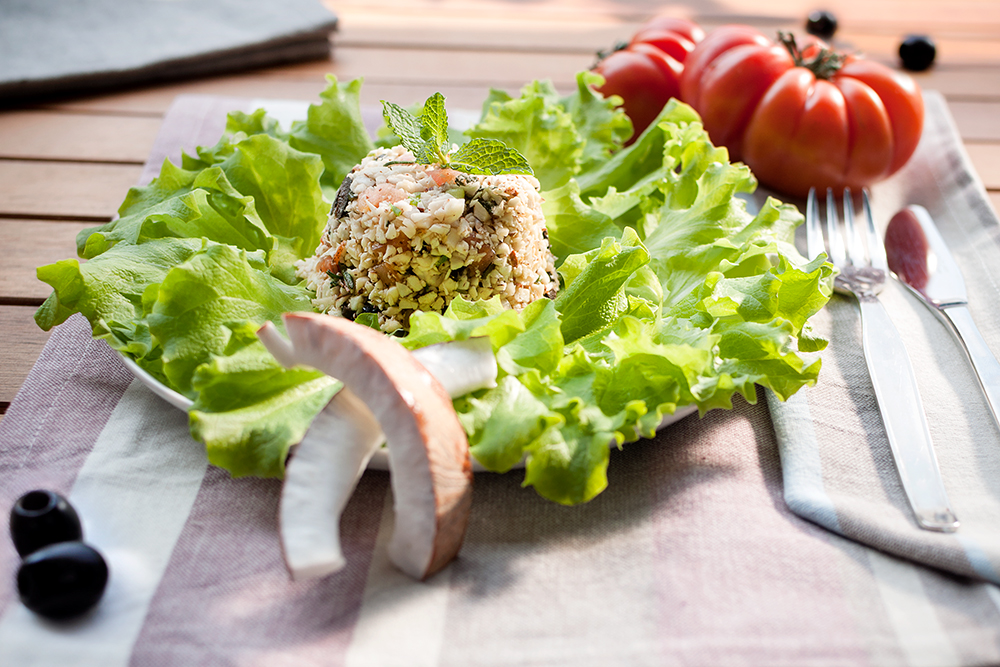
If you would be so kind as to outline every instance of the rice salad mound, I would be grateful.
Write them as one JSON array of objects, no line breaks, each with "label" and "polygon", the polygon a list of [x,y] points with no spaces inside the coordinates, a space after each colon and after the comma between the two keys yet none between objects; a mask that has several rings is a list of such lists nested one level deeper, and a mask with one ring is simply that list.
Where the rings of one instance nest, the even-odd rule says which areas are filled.
[{"label": "rice salad mound", "polygon": [[297,263],[297,274],[316,295],[312,302],[316,310],[353,319],[363,312],[377,313],[380,328],[388,334],[408,327],[409,317],[418,310],[443,312],[457,294],[471,300],[499,297],[507,306],[519,310],[541,297],[554,297],[558,283],[544,219],[538,180],[528,175],[479,176],[414,162],[414,155],[402,146],[374,149],[344,179],[316,254]]}]

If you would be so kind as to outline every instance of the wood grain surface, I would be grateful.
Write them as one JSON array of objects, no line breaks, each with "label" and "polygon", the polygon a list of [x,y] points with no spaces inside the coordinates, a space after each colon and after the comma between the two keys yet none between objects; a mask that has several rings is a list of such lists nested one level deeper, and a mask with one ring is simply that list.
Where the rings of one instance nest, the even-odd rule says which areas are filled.
[{"label": "wood grain surface", "polygon": [[[136,182],[167,108],[177,95],[190,93],[311,100],[323,89],[328,72],[342,79],[365,77],[361,102],[372,105],[385,98],[404,104],[422,100],[437,90],[446,95],[450,107],[477,108],[491,86],[514,92],[530,79],[547,78],[563,91],[573,85],[575,73],[593,65],[596,52],[630,36],[641,22],[660,11],[697,20],[707,28],[727,23],[749,23],[768,33],[778,29],[800,29],[815,3],[802,0],[683,2],[666,4],[649,0],[382,0],[324,1],[340,18],[329,59],[59,100],[0,110],[0,233],[4,258],[0,275],[0,416],[16,393],[49,335],[36,327],[31,315],[50,290],[35,278],[35,267],[75,256],[75,236],[82,229],[111,219],[129,188]],[[931,70],[914,76],[923,89],[940,91],[948,101],[966,148],[996,208],[1000,205],[1000,3],[992,0],[843,0],[824,4],[840,18],[837,45],[896,67],[898,41],[908,33],[932,34],[938,46],[938,61]]]}]

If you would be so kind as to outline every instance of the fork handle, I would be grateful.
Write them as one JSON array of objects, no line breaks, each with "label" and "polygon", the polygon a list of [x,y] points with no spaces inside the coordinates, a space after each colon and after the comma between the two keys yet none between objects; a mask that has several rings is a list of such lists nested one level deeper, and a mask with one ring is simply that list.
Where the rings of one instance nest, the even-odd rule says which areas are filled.
[{"label": "fork handle", "polygon": [[864,351],[889,443],[903,487],[919,525],[925,529],[944,532],[954,532],[960,523],[951,508],[941,478],[914,372],[903,342],[883,305],[875,296],[861,296],[859,300],[862,318],[862,334]]},{"label": "fork handle", "polygon": [[953,326],[959,340],[963,344],[982,387],[995,422],[1000,426],[1000,365],[974,322],[966,305],[951,305],[938,308]]}]

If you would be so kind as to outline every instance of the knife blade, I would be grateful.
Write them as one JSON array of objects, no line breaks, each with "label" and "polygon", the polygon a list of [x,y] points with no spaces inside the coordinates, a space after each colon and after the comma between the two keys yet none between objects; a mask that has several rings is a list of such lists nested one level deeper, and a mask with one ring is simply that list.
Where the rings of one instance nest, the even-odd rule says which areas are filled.
[{"label": "knife blade", "polygon": [[889,269],[924,303],[945,320],[951,332],[963,346],[980,383],[995,422],[1000,428],[1000,364],[990,349],[970,314],[966,285],[959,267],[926,209],[922,206],[912,205],[898,212],[891,220],[886,230],[884,242]]}]

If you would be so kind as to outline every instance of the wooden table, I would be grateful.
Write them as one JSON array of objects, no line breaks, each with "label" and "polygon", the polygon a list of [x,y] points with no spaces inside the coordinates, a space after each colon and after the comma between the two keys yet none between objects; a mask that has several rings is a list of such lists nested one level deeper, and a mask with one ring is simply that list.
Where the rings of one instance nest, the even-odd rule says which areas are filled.
[{"label": "wooden table", "polygon": [[[77,231],[111,219],[130,186],[137,181],[166,110],[175,96],[186,92],[313,101],[324,86],[324,75],[330,71],[342,80],[364,76],[362,103],[375,104],[382,98],[405,104],[421,101],[436,90],[444,93],[450,107],[478,108],[490,86],[514,92],[530,79],[549,78],[562,90],[571,87],[575,72],[592,66],[595,52],[631,35],[642,21],[661,10],[698,21],[707,29],[725,23],[748,23],[770,32],[778,28],[800,30],[813,2],[778,0],[657,3],[646,0],[381,0],[325,1],[341,18],[329,60],[79,97],[0,111],[0,362],[0,419],[16,394],[49,336],[34,324],[32,313],[51,291],[34,276],[38,266],[74,256]],[[930,71],[915,76],[922,87],[944,93],[968,151],[996,209],[1000,209],[1000,2],[993,0],[833,0],[825,4],[840,20],[837,42],[895,66],[897,45],[905,33],[932,34],[938,45],[938,61]]]}]

